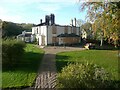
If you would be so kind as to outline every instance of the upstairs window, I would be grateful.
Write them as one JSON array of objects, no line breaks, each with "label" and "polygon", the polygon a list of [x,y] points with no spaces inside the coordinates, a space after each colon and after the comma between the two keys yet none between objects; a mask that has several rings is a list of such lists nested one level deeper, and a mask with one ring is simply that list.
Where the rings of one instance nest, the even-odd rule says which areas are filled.
[{"label": "upstairs window", "polygon": [[56,26],[52,26],[52,34],[56,34],[57,32]]},{"label": "upstairs window", "polygon": [[64,33],[68,33],[68,28],[69,27],[65,26]]},{"label": "upstairs window", "polygon": [[37,35],[38,33],[38,27],[37,29]]},{"label": "upstairs window", "polygon": [[73,27],[73,33],[76,34],[76,27]]},{"label": "upstairs window", "polygon": [[52,43],[56,43],[57,41],[57,37],[54,37],[53,35],[52,39]]}]

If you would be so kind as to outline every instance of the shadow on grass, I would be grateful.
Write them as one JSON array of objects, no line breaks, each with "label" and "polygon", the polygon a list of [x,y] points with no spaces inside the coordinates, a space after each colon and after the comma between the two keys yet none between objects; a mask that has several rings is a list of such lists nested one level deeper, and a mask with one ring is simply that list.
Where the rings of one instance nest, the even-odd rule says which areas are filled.
[{"label": "shadow on grass", "polygon": [[[56,64],[57,72],[61,72],[61,71],[63,67],[67,66],[67,64],[74,62],[72,61],[66,61],[68,60],[69,60],[70,56],[60,55],[56,55]],[[67,60],[66,60],[66,59],[67,59]]]},{"label": "shadow on grass", "polygon": [[6,68],[2,68],[3,72],[6,71],[18,71],[31,72],[37,72],[39,66],[41,61],[44,54],[45,53],[39,53],[29,52],[25,52],[20,61],[20,63],[19,61],[15,67]]},{"label": "shadow on grass", "polygon": [[119,45],[118,47],[116,47],[112,45],[105,45],[101,46],[99,45],[95,45],[95,49],[98,50],[120,50],[120,49]]}]

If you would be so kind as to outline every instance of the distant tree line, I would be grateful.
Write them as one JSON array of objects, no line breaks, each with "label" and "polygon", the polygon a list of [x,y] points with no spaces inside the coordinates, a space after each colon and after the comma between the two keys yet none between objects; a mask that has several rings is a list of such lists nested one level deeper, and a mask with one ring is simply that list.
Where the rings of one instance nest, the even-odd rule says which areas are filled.
[{"label": "distant tree line", "polygon": [[33,24],[20,23],[22,24],[10,22],[0,20],[0,24],[2,28],[2,38],[9,37],[13,37],[18,35],[22,33],[22,31],[32,31],[32,28]]}]

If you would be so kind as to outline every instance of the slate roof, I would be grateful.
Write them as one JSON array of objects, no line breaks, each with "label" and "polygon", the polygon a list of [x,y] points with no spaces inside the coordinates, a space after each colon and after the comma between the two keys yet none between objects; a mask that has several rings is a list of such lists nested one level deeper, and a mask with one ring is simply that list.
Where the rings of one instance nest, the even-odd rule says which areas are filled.
[{"label": "slate roof", "polygon": [[80,36],[73,33],[69,34],[65,33],[66,34],[61,34],[56,37],[80,37]]},{"label": "slate roof", "polygon": [[26,32],[25,37],[31,37],[32,34],[31,33],[27,33]]},{"label": "slate roof", "polygon": [[46,25],[46,23],[43,23],[39,24],[34,26],[41,26]]},{"label": "slate roof", "polygon": [[18,37],[31,37],[32,33],[33,32],[26,32],[24,36],[24,34],[19,34]]}]

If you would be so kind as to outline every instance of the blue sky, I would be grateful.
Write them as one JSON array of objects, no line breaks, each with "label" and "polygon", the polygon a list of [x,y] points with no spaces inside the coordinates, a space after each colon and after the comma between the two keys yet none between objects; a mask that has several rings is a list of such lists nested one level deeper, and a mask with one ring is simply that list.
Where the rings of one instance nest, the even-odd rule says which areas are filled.
[{"label": "blue sky", "polygon": [[67,0],[69,1],[61,0],[0,0],[0,19],[7,21],[10,21],[18,23],[31,23],[38,24],[40,21],[40,19],[43,19],[44,22],[45,15],[50,15],[48,14],[54,13],[55,15],[55,22],[58,24],[65,25],[69,25],[72,18],[73,19],[75,16],[78,19],[86,20],[85,19],[86,12],[80,12],[79,8],[80,6],[78,2],[78,0]]}]

